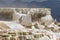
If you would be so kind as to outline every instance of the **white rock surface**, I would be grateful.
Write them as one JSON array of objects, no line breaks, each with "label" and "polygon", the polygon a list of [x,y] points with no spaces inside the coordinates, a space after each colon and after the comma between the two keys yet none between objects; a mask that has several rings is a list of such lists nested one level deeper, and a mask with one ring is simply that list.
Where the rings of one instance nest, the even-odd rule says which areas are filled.
[{"label": "white rock surface", "polygon": [[[4,23],[11,29],[7,29],[10,30],[12,29],[13,30],[23,31],[21,32],[26,31],[24,32],[29,31],[24,28],[25,27],[20,24],[15,23],[13,22],[1,21],[0,22],[0,23]],[[22,30],[23,29],[25,30]]]},{"label": "white rock surface", "polygon": [[25,15],[27,16],[22,16],[21,20],[21,24],[25,26],[32,26],[32,22],[31,17],[30,15]]},{"label": "white rock surface", "polygon": [[46,36],[43,37],[38,40],[48,40],[50,39]]},{"label": "white rock surface", "polygon": [[52,23],[53,19],[51,15],[46,15],[46,16],[41,18],[41,21],[46,22],[44,23],[48,24]]},{"label": "white rock surface", "polygon": [[19,19],[23,16],[26,16],[26,14],[22,14],[20,11],[20,13],[16,12],[16,11],[15,9],[13,16],[13,21],[16,21],[14,22],[19,23]]},{"label": "white rock surface", "polygon": [[[26,35],[26,36],[25,35],[22,35],[26,37],[26,39],[34,39],[34,40],[57,40],[58,39],[59,40],[60,37],[60,32],[54,32],[51,29],[48,30],[44,28],[50,28],[53,27],[54,28],[54,30],[57,30],[60,29],[60,27],[57,24],[56,25],[51,15],[50,9],[46,9],[46,8],[32,8],[28,10],[28,9],[25,11],[25,9],[24,9],[24,13],[22,13],[22,11],[20,11],[18,12],[14,8],[13,21],[0,21],[0,23],[3,23],[6,24],[9,27],[9,29],[5,30],[9,32],[14,32],[14,31],[17,32],[18,31],[18,32],[26,32],[26,33],[31,32],[32,33],[32,35]],[[31,15],[34,15],[35,14],[43,13],[42,15],[47,14],[45,16],[43,16],[41,18],[39,18],[40,20],[39,21],[37,20],[37,21],[32,22],[32,18],[31,18]],[[34,38],[34,35],[38,35],[38,36],[41,36],[42,35],[42,37],[39,37],[39,38]],[[0,25],[0,31],[6,26],[2,27],[2,25]],[[32,27],[32,28],[27,28],[27,27]],[[44,22],[45,24],[42,24]],[[32,16],[33,18],[34,16]],[[36,22],[37,22],[37,25]],[[42,23],[39,22],[42,22]],[[47,24],[47,25],[44,25]],[[48,26],[46,27],[46,26]],[[38,27],[36,28],[36,27]],[[38,15],[37,15],[38,16]],[[37,18],[36,18],[37,19]],[[2,29],[1,29],[2,28]],[[42,34],[43,34],[43,35]]]}]

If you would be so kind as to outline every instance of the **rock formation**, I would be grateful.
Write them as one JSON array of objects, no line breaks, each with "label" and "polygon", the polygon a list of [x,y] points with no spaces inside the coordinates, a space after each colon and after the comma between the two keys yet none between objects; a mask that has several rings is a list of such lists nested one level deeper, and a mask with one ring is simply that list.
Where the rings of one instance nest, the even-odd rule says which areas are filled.
[{"label": "rock formation", "polygon": [[[60,23],[59,23],[54,19],[53,18],[51,15],[51,9],[49,8],[1,8],[0,11],[0,15],[1,13],[0,17],[2,18],[2,20],[0,19],[0,38],[3,38],[1,40],[3,39],[8,40],[14,40],[12,39],[19,40],[60,40]],[[5,20],[8,19],[9,19],[9,20]],[[10,19],[11,19],[12,20],[10,20]]]}]

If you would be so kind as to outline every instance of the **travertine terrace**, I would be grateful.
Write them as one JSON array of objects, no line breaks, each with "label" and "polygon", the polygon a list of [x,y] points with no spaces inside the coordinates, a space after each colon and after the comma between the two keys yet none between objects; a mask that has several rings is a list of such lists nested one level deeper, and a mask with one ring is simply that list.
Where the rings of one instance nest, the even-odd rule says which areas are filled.
[{"label": "travertine terrace", "polygon": [[51,15],[51,9],[49,8],[0,8],[0,40],[60,40],[60,23],[57,22],[56,19],[54,19]]}]

